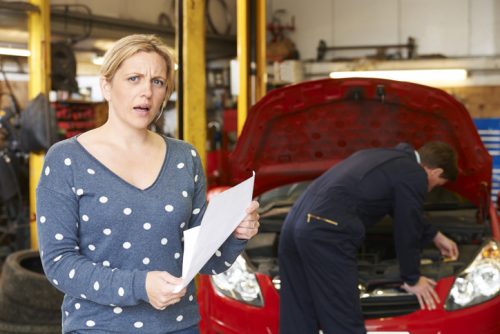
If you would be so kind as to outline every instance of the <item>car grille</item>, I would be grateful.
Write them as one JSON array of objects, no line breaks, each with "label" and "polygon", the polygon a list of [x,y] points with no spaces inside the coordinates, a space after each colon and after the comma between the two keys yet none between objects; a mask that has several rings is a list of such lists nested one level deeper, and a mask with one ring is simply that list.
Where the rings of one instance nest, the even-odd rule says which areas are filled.
[{"label": "car grille", "polygon": [[364,318],[368,319],[390,317],[398,316],[411,313],[420,309],[420,307],[417,298],[413,295],[398,295],[400,296],[380,297],[373,296],[365,298],[361,298],[361,305]]}]

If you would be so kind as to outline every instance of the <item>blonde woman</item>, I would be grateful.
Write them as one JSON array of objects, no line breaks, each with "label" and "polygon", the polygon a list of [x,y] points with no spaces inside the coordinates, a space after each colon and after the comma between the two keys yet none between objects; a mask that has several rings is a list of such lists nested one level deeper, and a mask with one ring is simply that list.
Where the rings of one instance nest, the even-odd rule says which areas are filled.
[{"label": "blonde woman", "polygon": [[[109,109],[108,121],[100,127],[56,144],[47,153],[37,193],[37,221],[42,263],[48,279],[66,295],[62,307],[63,333],[198,333],[199,314],[193,283],[178,293],[173,293],[173,287],[181,282],[183,245],[182,238],[184,230],[200,224],[206,206],[204,173],[198,154],[192,146],[182,141],[163,137],[147,129],[173,90],[174,62],[171,52],[157,37],[148,35],[131,35],[120,40],[106,53],[101,72],[101,88]],[[224,272],[245,247],[246,241],[258,232],[257,202],[253,202],[247,210],[247,216],[201,271],[210,274]]]}]

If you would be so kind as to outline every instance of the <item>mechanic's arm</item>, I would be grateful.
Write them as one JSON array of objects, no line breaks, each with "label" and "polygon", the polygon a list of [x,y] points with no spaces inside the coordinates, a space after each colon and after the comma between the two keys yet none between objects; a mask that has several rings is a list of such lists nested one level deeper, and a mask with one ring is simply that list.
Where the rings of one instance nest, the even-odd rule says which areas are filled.
[{"label": "mechanic's arm", "polygon": [[395,199],[393,212],[395,235],[395,245],[400,267],[400,274],[405,283],[401,286],[405,290],[416,295],[420,305],[421,309],[435,309],[440,300],[434,289],[436,282],[420,275],[420,257],[422,234],[424,230],[424,224],[422,220],[422,214],[424,197],[427,191],[427,183],[424,175],[415,173],[415,175],[407,175],[400,180],[394,185],[395,191]]}]

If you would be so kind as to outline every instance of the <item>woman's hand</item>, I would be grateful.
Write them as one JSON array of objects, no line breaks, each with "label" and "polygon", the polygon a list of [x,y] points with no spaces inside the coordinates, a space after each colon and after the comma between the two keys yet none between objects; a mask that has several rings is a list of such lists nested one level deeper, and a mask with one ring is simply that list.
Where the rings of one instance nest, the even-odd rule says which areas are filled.
[{"label": "woman's hand", "polygon": [[420,276],[419,280],[415,285],[411,286],[405,283],[400,287],[408,292],[416,295],[422,310],[426,309],[430,310],[434,310],[440,302],[440,300],[435,290],[436,282],[433,280],[423,276]]},{"label": "woman's hand", "polygon": [[246,239],[246,240],[250,239],[257,234],[260,225],[259,220],[259,214],[256,212],[260,204],[256,201],[252,201],[250,205],[246,209],[247,214],[235,230],[233,234],[236,238],[241,239]]},{"label": "woman's hand", "polygon": [[163,310],[168,306],[179,302],[186,292],[185,288],[177,293],[172,292],[176,286],[182,284],[182,279],[174,276],[164,271],[152,271],[147,273],[146,280],[146,289],[150,304],[156,309]]}]

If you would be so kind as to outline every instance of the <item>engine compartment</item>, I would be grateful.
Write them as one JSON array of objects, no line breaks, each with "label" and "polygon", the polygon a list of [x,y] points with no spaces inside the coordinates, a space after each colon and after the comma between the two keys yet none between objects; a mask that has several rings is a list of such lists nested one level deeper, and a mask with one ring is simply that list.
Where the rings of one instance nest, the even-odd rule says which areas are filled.
[{"label": "engine compartment", "polygon": [[[392,219],[388,216],[367,230],[365,240],[358,252],[358,268],[360,296],[365,319],[400,315],[416,311],[419,307],[417,299],[400,288],[402,282],[399,272],[399,267],[394,247]],[[422,275],[437,280],[446,277],[454,276],[460,272],[471,262],[483,243],[492,233],[487,223],[478,224],[477,209],[467,204],[453,205],[435,206],[436,200],[432,199],[426,207],[425,218],[439,230],[458,244],[460,256],[457,260],[451,261],[442,257],[439,251],[431,244],[422,249],[420,270]],[[266,204],[265,199],[260,214],[261,229],[259,233],[248,242],[245,252],[245,256],[257,272],[267,275],[276,283],[275,287],[279,290],[278,242],[281,226],[296,197],[297,193],[292,196],[287,192],[287,200],[273,201]],[[293,188],[301,192],[305,187]]]}]

